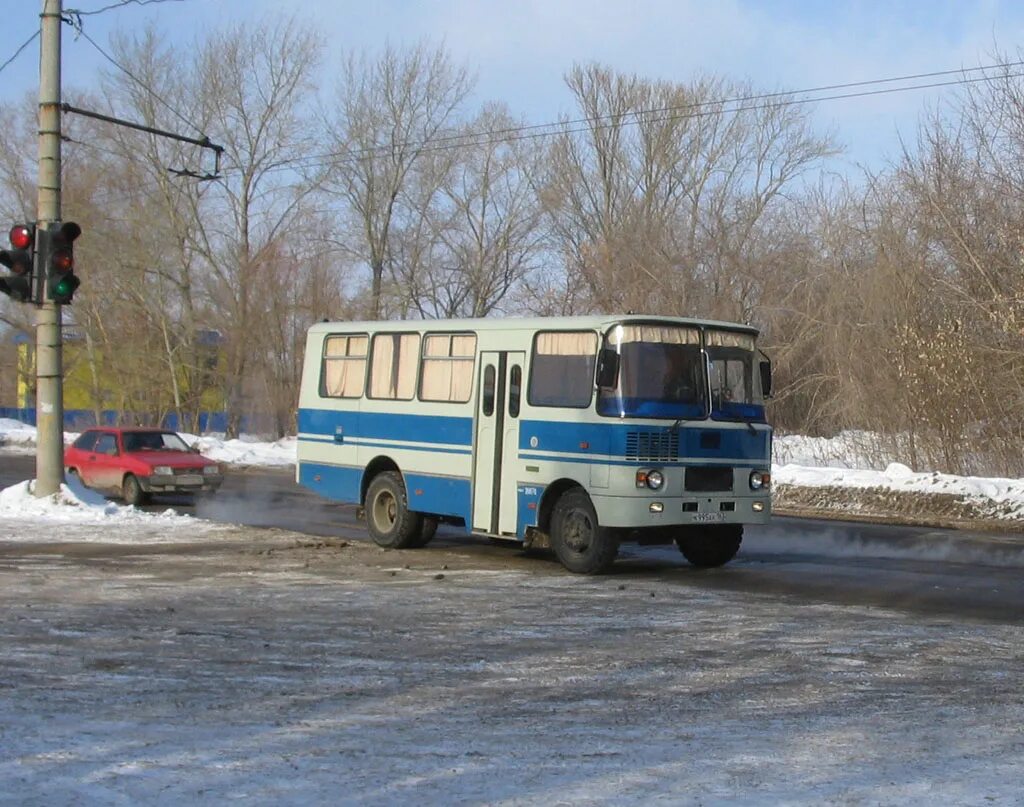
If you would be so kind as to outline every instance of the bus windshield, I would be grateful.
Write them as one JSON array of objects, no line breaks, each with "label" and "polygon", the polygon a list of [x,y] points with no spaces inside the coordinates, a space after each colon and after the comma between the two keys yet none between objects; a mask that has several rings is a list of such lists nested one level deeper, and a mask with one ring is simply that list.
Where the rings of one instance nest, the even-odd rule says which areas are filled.
[{"label": "bus windshield", "polygon": [[614,327],[606,334],[604,347],[619,353],[619,372],[616,388],[600,390],[597,404],[598,414],[619,417],[686,418],[705,418],[708,412],[707,385],[701,350],[700,331],[694,327],[648,324],[622,324]]},{"label": "bus windshield", "polygon": [[714,420],[765,420],[765,409],[754,337],[749,334],[708,329],[705,334],[706,349],[708,357],[711,394],[711,415]]}]

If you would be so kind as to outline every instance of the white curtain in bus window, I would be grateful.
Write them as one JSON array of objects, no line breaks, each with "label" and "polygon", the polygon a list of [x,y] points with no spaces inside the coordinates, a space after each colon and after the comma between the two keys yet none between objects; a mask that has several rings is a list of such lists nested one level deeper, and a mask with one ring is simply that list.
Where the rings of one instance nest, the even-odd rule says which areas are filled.
[{"label": "white curtain in bus window", "polygon": [[755,347],[755,340],[753,335],[733,332],[708,330],[706,334],[706,342],[711,363],[711,383],[713,396],[716,407],[730,401],[741,402],[752,400],[759,395],[759,377],[754,373],[753,354]]},{"label": "white curtain in bus window", "polygon": [[592,332],[543,332],[537,334],[531,367],[528,401],[533,406],[556,406],[582,408],[589,406],[592,396],[597,348],[597,335]]},{"label": "white curtain in bus window", "polygon": [[754,351],[755,347],[755,340],[753,336],[749,334],[721,331],[707,330],[706,337],[708,347],[720,346],[721,347],[732,347],[739,348],[750,351]]},{"label": "white curtain in bus window", "polygon": [[698,328],[636,324],[617,326],[608,334],[608,343],[613,347],[633,346],[623,353],[627,356],[620,369],[619,392],[623,398],[692,398],[698,394],[700,369],[699,360],[700,333]]},{"label": "white curtain in bus window", "polygon": [[423,366],[420,387],[420,399],[426,401],[451,402],[465,403],[471,398],[473,370],[476,348],[476,336],[472,334],[429,334],[424,337]]},{"label": "white curtain in bus window", "polygon": [[695,345],[699,345],[699,332],[697,328],[674,327],[666,327],[647,325],[625,325],[613,329],[609,335],[608,342],[614,346],[631,343],[649,343]]},{"label": "white curtain in bus window", "polygon": [[364,391],[368,337],[364,335],[346,335],[342,336],[330,336],[325,340],[323,383],[322,395],[332,397],[361,397]]},{"label": "white curtain in bus window", "polygon": [[419,334],[380,333],[373,337],[372,355],[369,397],[374,398],[409,400],[414,397],[415,391],[420,339]]}]

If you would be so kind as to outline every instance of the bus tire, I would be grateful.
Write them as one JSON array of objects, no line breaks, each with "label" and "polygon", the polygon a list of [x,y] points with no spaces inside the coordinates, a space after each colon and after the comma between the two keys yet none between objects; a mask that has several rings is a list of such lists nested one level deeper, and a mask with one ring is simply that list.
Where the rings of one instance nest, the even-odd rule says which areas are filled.
[{"label": "bus tire", "polygon": [[708,527],[678,535],[675,540],[680,551],[692,565],[702,568],[709,568],[722,566],[732,560],[738,552],[742,541],[743,525],[721,525],[723,526]]},{"label": "bus tire", "polygon": [[422,525],[419,532],[415,539],[414,543],[410,544],[410,547],[422,547],[427,545],[434,537],[439,526],[439,522],[437,518],[430,516],[421,516]]},{"label": "bus tire", "polygon": [[586,492],[580,488],[572,488],[561,495],[554,507],[551,523],[551,545],[556,555],[565,568],[576,574],[600,574],[610,570],[618,551],[618,542],[613,532],[600,526],[592,502]]},{"label": "bus tire", "polygon": [[406,490],[400,474],[394,471],[385,471],[374,477],[367,490],[365,510],[368,530],[375,543],[384,548],[410,548],[416,546],[416,540],[421,536],[422,516],[409,510]]}]

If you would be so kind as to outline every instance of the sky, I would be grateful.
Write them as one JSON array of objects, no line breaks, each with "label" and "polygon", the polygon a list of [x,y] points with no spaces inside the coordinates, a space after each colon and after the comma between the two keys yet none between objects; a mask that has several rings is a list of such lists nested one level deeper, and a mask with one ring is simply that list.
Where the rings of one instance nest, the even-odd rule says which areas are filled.
[{"label": "sky", "polygon": [[[995,49],[1015,55],[1024,38],[1024,3],[1007,0],[907,0],[834,2],[805,0],[635,0],[629,3],[604,0],[358,0],[165,0],[157,2],[142,1],[83,17],[86,33],[104,46],[112,32],[154,23],[177,41],[188,43],[212,27],[274,15],[305,17],[322,33],[328,46],[321,88],[328,93],[334,84],[331,69],[348,50],[375,50],[388,41],[399,46],[424,39],[443,44],[478,76],[476,102],[501,101],[528,123],[545,123],[575,112],[562,76],[575,63],[600,62],[621,71],[659,79],[686,81],[704,73],[751,81],[764,91],[789,90],[991,64]],[[813,120],[819,131],[832,133],[845,152],[831,170],[855,173],[860,165],[879,170],[900,148],[900,136],[912,141],[919,112],[954,92],[947,88],[823,102],[815,105]],[[41,0],[0,0],[1,65],[37,27]],[[89,42],[64,29],[64,85],[84,89],[94,87],[105,61]],[[13,101],[36,89],[39,45],[34,42],[0,74],[0,101]],[[65,9],[96,10],[119,0],[65,0]]]}]

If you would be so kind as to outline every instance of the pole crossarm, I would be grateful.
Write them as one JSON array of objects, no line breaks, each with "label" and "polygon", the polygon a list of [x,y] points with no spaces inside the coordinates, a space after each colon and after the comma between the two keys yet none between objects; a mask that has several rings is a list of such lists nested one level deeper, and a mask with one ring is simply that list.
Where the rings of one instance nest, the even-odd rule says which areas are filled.
[{"label": "pole crossarm", "polygon": [[63,112],[90,118],[165,138],[191,144],[214,151],[215,155],[215,168],[213,174],[198,175],[188,171],[180,171],[168,168],[168,171],[180,176],[191,176],[203,179],[214,179],[218,177],[221,157],[225,149],[220,145],[213,143],[207,135],[200,138],[195,138],[127,120],[84,109],[65,103],[61,103],[60,107]]}]

